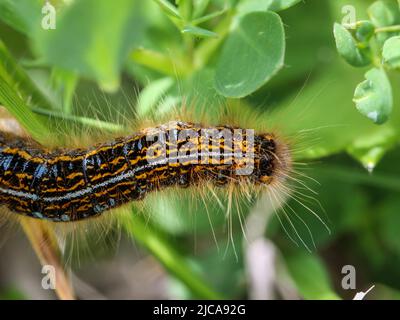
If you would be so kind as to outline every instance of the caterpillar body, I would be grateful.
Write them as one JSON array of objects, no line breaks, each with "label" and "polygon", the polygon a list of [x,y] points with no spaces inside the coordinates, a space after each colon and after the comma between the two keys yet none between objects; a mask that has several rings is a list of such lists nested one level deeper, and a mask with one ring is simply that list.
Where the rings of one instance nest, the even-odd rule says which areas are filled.
[{"label": "caterpillar body", "polygon": [[[250,183],[254,185],[269,186],[276,181],[283,179],[291,169],[291,158],[289,146],[271,133],[259,133],[230,126],[209,127],[189,122],[175,121],[152,128],[145,129],[129,136],[117,138],[111,141],[86,148],[64,149],[49,149],[27,139],[7,133],[0,133],[0,202],[13,213],[54,222],[71,222],[97,216],[111,209],[133,201],[143,199],[149,192],[172,186],[185,187],[201,183],[206,180],[220,187],[229,183],[240,184]],[[205,138],[204,132],[212,133]]]}]

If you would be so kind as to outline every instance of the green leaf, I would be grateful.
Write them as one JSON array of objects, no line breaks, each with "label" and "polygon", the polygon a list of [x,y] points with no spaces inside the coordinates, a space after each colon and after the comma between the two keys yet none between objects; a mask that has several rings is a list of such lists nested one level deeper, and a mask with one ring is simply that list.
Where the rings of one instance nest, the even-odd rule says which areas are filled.
[{"label": "green leaf", "polygon": [[35,139],[40,142],[45,141],[49,136],[49,129],[38,116],[32,112],[27,103],[28,99],[32,98],[36,104],[41,102],[47,107],[52,107],[35,86],[28,76],[25,73],[17,64],[1,40],[0,43],[0,104],[7,108],[7,109],[32,136]]},{"label": "green leaf", "polygon": [[62,97],[62,107],[63,111],[67,114],[72,114],[72,106],[73,98],[77,84],[78,84],[78,78],[76,74],[69,71],[66,71],[61,69],[53,68],[51,76],[51,81],[54,89],[61,91]]},{"label": "green leaf", "polygon": [[210,0],[194,0],[194,7],[193,18],[195,18],[195,19],[203,15],[205,12],[210,2]]},{"label": "green leaf", "polygon": [[262,11],[266,11],[268,10],[278,12],[289,8],[302,1],[303,0],[244,0],[239,3],[237,10],[239,15],[243,15],[251,12]]},{"label": "green leaf", "polygon": [[369,50],[363,49],[358,48],[357,44],[355,40],[351,34],[345,27],[338,23],[334,23],[334,35],[337,49],[340,55],[351,65],[357,67],[361,67],[368,66],[371,62],[371,58],[369,54]]},{"label": "green leaf", "polygon": [[395,69],[399,69],[400,67],[400,36],[395,36],[397,37],[392,37],[385,41],[383,48],[382,56],[385,64],[390,68]]},{"label": "green leaf", "polygon": [[6,72],[2,65],[0,65],[0,103],[5,106],[10,113],[17,119],[22,126],[30,132],[34,139],[38,141],[43,141],[50,136],[48,134],[48,129],[44,125],[32,112],[26,104],[21,98],[15,87],[11,86],[13,85],[8,82],[8,77]]},{"label": "green leaf", "polygon": [[[332,34],[331,36],[332,25],[326,23],[326,16],[330,14],[330,9],[325,2],[317,1],[310,2],[308,1],[289,10],[282,13],[284,23],[288,26],[296,26],[295,28],[289,27],[285,29],[285,40],[286,44],[285,63],[288,67],[283,69],[263,88],[257,92],[254,98],[260,97],[263,101],[266,96],[271,96],[271,100],[276,100],[276,94],[283,96],[288,95],[288,89],[295,91],[300,89],[296,86],[290,86],[289,83],[301,83],[306,80],[309,75],[311,70],[316,70],[323,66],[325,62],[331,59],[336,50],[332,46]],[[312,28],[307,20],[302,18],[304,12],[313,17],[314,25],[318,25],[320,28]],[[275,96],[273,99],[271,93]]]},{"label": "green leaf", "polygon": [[373,24],[377,27],[381,27],[390,26],[394,25],[400,22],[400,8],[396,5],[394,1],[388,0],[380,0],[382,1],[377,1],[372,4],[368,9],[368,13],[371,19]]},{"label": "green leaf", "polygon": [[116,132],[122,134],[120,133],[126,132],[126,128],[122,125],[110,122],[102,121],[98,119],[83,117],[61,112],[48,110],[34,107],[32,109],[35,113],[46,116],[53,119],[58,118],[63,120],[63,122],[70,121],[82,124],[86,127],[91,127],[100,129],[104,131]]},{"label": "green leaf", "polygon": [[26,100],[30,99],[30,104],[40,106],[46,109],[52,109],[53,106],[45,95],[39,90],[31,79],[21,67],[13,57],[0,39],[0,64],[2,68],[4,68],[9,78],[9,83],[13,83],[18,89],[18,93]]},{"label": "green leaf", "polygon": [[136,113],[137,111],[138,116],[143,116],[147,114],[158,104],[160,100],[167,90],[171,88],[175,81],[171,78],[167,77],[168,78],[163,78],[154,81],[144,88],[140,93],[138,100],[138,104],[136,108]]},{"label": "green leaf", "polygon": [[[373,24],[378,28],[377,30],[378,32],[379,28],[389,27],[400,23],[400,11],[398,6],[394,1],[388,0],[380,0],[382,1],[377,1],[372,4],[368,9],[368,13]],[[399,34],[396,32],[381,32],[377,34],[378,41],[382,44],[390,37]]]},{"label": "green leaf", "polygon": [[227,12],[227,9],[223,9],[223,10],[218,11],[210,13],[210,14],[194,19],[191,23],[194,25],[200,24],[208,21],[215,18],[220,16]]},{"label": "green leaf", "polygon": [[398,141],[398,132],[390,126],[385,126],[377,130],[373,131],[367,134],[361,136],[353,141],[351,145],[347,148],[347,152],[357,160],[371,173],[378,163],[386,153],[389,149],[393,148]]},{"label": "green leaf", "polygon": [[237,7],[237,14],[240,16],[253,12],[262,11],[267,11],[271,5],[273,1],[274,0],[242,0],[244,1],[240,1]]},{"label": "green leaf", "polygon": [[369,21],[365,20],[367,21],[361,21],[357,23],[356,34],[356,38],[361,42],[365,43],[369,41],[372,37],[374,34],[375,28],[373,24]]},{"label": "green leaf", "polygon": [[237,98],[246,96],[252,93],[262,86],[282,68],[284,63],[285,45],[285,38],[283,25],[279,15],[273,12],[253,12],[241,17],[235,29],[230,33],[219,57],[216,68],[215,79],[215,86],[218,92],[227,97],[233,97]]},{"label": "green leaf", "polygon": [[[290,136],[296,135],[300,132],[305,132],[306,136],[301,140],[303,145],[294,156],[299,161],[306,159],[316,159],[344,151],[354,140],[363,135],[367,135],[372,131],[384,129],[384,126],[376,126],[372,121],[368,121],[359,114],[352,101],[355,88],[363,74],[360,70],[349,67],[338,60],[334,60],[328,69],[318,75],[314,80],[309,82],[300,93],[294,92],[284,100],[266,116],[261,119],[266,123],[279,124],[280,133]],[[393,108],[393,115],[385,126],[390,126],[397,130],[400,126],[400,108]],[[400,77],[395,75],[391,80],[397,88],[400,84]],[[400,91],[394,92],[397,102]]]},{"label": "green leaf", "polygon": [[185,75],[188,71],[189,67],[185,63],[184,59],[175,59],[175,57],[168,55],[168,56],[156,51],[151,50],[142,48],[137,48],[130,53],[130,59],[136,63],[156,71],[162,74],[170,76],[180,76]]},{"label": "green leaf", "polygon": [[303,252],[297,252],[285,256],[286,264],[299,292],[304,299],[317,299],[321,300],[328,299],[341,299],[333,290],[329,276],[322,262],[317,255],[315,255]]},{"label": "green leaf", "polygon": [[365,76],[366,80],[359,84],[356,89],[354,95],[354,101],[359,112],[377,124],[381,124],[387,121],[392,110],[393,100],[391,85],[387,76],[383,69],[373,68],[366,73]]},{"label": "green leaf", "polygon": [[25,34],[31,34],[33,30],[40,28],[41,13],[41,9],[43,5],[43,1],[39,0],[0,0],[0,19],[9,25],[16,30]]},{"label": "green leaf", "polygon": [[143,34],[146,23],[141,15],[141,5],[140,1],[120,0],[117,6],[111,1],[86,0],[73,2],[64,12],[57,17],[57,26],[55,30],[40,30],[35,34],[34,41],[36,50],[43,58],[46,63],[71,72],[96,80],[103,89],[110,91],[116,90],[119,85],[120,72],[126,57],[134,44]]},{"label": "green leaf", "polygon": [[303,0],[272,0],[272,1],[268,9],[272,11],[281,11],[289,8],[297,4]]},{"label": "green leaf", "polygon": [[185,34],[185,33],[190,34],[197,37],[204,38],[214,37],[214,38],[218,37],[218,34],[214,32],[196,26],[192,26],[188,25],[189,26],[186,26],[180,31]]},{"label": "green leaf", "polygon": [[169,15],[173,17],[181,19],[180,13],[179,12],[177,8],[167,0],[155,0],[153,1],[157,2],[160,7]]}]

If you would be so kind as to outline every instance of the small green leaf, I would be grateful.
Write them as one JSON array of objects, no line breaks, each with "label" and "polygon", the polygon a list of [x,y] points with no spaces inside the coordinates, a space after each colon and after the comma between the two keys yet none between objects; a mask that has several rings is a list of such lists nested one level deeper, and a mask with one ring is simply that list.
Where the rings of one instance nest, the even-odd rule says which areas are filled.
[{"label": "small green leaf", "polygon": [[51,76],[51,80],[53,88],[60,91],[62,95],[62,107],[63,111],[67,114],[72,114],[72,106],[73,98],[78,81],[78,77],[75,73],[57,68],[53,68]]},{"label": "small green leaf", "polygon": [[161,78],[152,82],[141,91],[138,100],[138,104],[136,108],[136,111],[139,116],[142,116],[148,114],[160,100],[167,90],[171,88],[174,83],[173,79],[169,77],[165,78]]},{"label": "small green leaf", "polygon": [[33,30],[34,30],[40,27],[41,9],[43,2],[39,0],[21,0],[17,1],[13,0],[0,0],[0,19],[9,25],[16,30],[23,33],[27,34],[31,34]]},{"label": "small green leaf", "polygon": [[120,80],[120,73],[126,58],[133,46],[142,36],[147,23],[141,15],[141,7],[139,1],[119,0],[117,6],[110,1],[86,0],[84,1],[75,1],[64,11],[57,16],[57,26],[55,30],[44,30],[40,28],[34,34],[33,40],[36,51],[43,59],[48,64],[97,81],[102,88],[109,91],[114,91],[118,88]]},{"label": "small green leaf", "polygon": [[197,18],[203,15],[205,12],[210,2],[210,0],[194,0],[194,10],[193,17],[196,18]]},{"label": "small green leaf", "polygon": [[260,11],[266,11],[268,10],[278,12],[287,9],[292,6],[302,1],[303,0],[244,0],[239,3],[238,8],[238,13],[241,15],[251,12]]},{"label": "small green leaf", "polygon": [[46,96],[40,91],[36,85],[21,66],[20,66],[1,40],[0,41],[0,68],[5,68],[7,74],[11,77],[10,81],[15,84],[18,88],[19,94],[23,96],[27,100],[29,99],[30,103],[37,106],[39,105],[43,108],[47,109],[51,109],[55,107],[50,102]]},{"label": "small green leaf", "polygon": [[368,66],[371,62],[371,58],[369,54],[369,48],[363,49],[358,48],[357,44],[355,40],[351,34],[345,27],[338,23],[334,23],[334,35],[337,49],[340,55],[351,65],[357,67],[363,67]]},{"label": "small green leaf", "polygon": [[359,21],[356,30],[356,36],[357,40],[358,40],[365,43],[369,41],[372,37],[374,34],[375,28],[373,24],[369,21],[365,20],[367,21]]},{"label": "small green leaf", "polygon": [[82,124],[86,127],[90,126],[91,127],[112,132],[116,132],[118,133],[125,132],[126,128],[122,125],[97,119],[79,116],[69,114],[62,112],[55,111],[49,110],[33,107],[31,110],[37,114],[47,116],[54,119],[55,118],[62,119],[63,122],[70,121]]},{"label": "small green leaf", "polygon": [[240,1],[237,7],[237,15],[242,16],[251,12],[263,11],[267,11],[271,5],[273,0],[242,0],[244,1]]},{"label": "small green leaf", "polygon": [[224,10],[217,11],[204,16],[198,18],[193,20],[191,23],[194,25],[200,24],[208,21],[215,18],[220,16],[227,12],[227,9],[222,9]]},{"label": "small green leaf", "polygon": [[385,41],[383,48],[382,56],[385,63],[389,68],[395,69],[399,69],[400,67],[400,36],[395,36],[397,37],[392,37]]},{"label": "small green leaf", "polygon": [[373,68],[366,73],[365,76],[366,80],[358,85],[355,91],[353,100],[356,104],[357,110],[378,125],[386,122],[392,110],[393,100],[391,85],[385,72],[383,69]]},{"label": "small green leaf", "polygon": [[[400,23],[400,11],[398,5],[393,1],[389,0],[380,0],[382,1],[377,1],[372,4],[368,9],[368,13],[373,24],[378,28],[382,28],[392,26]],[[385,40],[394,35],[399,34],[396,32],[380,32],[377,34],[377,38],[380,44],[383,44]]]},{"label": "small green leaf", "polygon": [[41,120],[33,114],[26,103],[22,99],[19,93],[16,89],[16,86],[12,86],[7,80],[10,78],[6,71],[0,63],[0,104],[7,108],[7,109],[19,122],[23,127],[29,131],[33,138],[38,141],[42,141],[47,138],[48,138],[49,130]]},{"label": "small green leaf", "polygon": [[302,1],[303,0],[272,0],[272,1],[268,9],[268,10],[275,11],[281,11],[289,8],[293,6]]},{"label": "small green leaf", "polygon": [[197,37],[205,38],[214,37],[214,38],[218,37],[218,34],[214,32],[198,27],[188,25],[190,26],[185,26],[180,32],[190,34]]},{"label": "small green leaf", "polygon": [[[364,73],[359,69],[353,69],[353,72],[349,72],[349,66],[335,61],[329,68],[313,81],[308,83],[300,95],[295,92],[290,95],[268,114],[263,120],[269,123],[280,123],[280,131],[286,135],[295,134],[305,128],[319,128],[312,131],[311,135],[316,142],[301,149],[295,156],[296,161],[302,161],[306,159],[315,159],[342,152],[356,139],[361,135],[367,135],[371,132],[381,130],[390,125],[397,129],[399,127],[400,119],[397,115],[400,109],[394,107],[393,114],[389,123],[383,126],[378,126],[366,119],[358,113],[352,101],[354,92],[349,88],[355,88],[355,84],[361,82]],[[308,114],[300,120],[295,110],[305,108]],[[400,87],[400,77],[393,77],[393,87]],[[295,103],[290,106],[293,99],[297,99]],[[321,116],[321,106],[323,106],[323,116]],[[337,134],[344,130],[347,134]],[[397,89],[396,98],[400,92]]]},{"label": "small green leaf", "polygon": [[361,136],[354,140],[351,145],[347,148],[347,152],[354,158],[357,160],[370,172],[375,168],[378,163],[386,153],[389,150],[397,143],[398,139],[398,132],[391,126],[384,126],[379,128],[379,130],[372,131],[372,132]]},{"label": "small green leaf", "polygon": [[169,15],[173,17],[181,19],[181,17],[177,8],[167,0],[155,0],[162,9]]},{"label": "small green leaf", "polygon": [[236,28],[230,33],[219,57],[216,68],[215,79],[215,86],[218,92],[227,97],[233,97],[237,98],[246,96],[254,92],[264,84],[283,67],[285,51],[285,38],[283,25],[280,16],[273,12],[251,12],[240,18]]},{"label": "small green leaf", "polygon": [[368,9],[368,13],[370,17],[372,22],[376,27],[380,27],[391,26],[396,24],[400,22],[400,8],[396,5],[394,1],[389,0],[381,0],[373,3]]},{"label": "small green leaf", "polygon": [[180,59],[175,56],[167,55],[157,51],[141,48],[136,48],[130,55],[130,59],[136,63],[156,71],[162,74],[172,76],[180,76],[185,75],[188,71],[189,67],[185,63],[184,59]]},{"label": "small green leaf", "polygon": [[179,13],[183,21],[191,21],[192,19],[193,9],[193,5],[192,0],[177,0],[175,1],[179,11]]}]

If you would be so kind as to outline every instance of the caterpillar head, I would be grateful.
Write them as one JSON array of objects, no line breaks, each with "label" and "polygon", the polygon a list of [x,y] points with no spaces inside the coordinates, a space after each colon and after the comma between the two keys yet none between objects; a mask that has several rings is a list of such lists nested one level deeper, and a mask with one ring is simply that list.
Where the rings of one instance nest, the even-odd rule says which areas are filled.
[{"label": "caterpillar head", "polygon": [[258,178],[258,182],[262,184],[270,184],[276,179],[285,179],[286,174],[290,171],[291,165],[291,160],[290,151],[288,145],[282,142],[273,135],[271,134],[262,134],[257,137],[255,146],[258,157],[256,159],[256,175]]}]

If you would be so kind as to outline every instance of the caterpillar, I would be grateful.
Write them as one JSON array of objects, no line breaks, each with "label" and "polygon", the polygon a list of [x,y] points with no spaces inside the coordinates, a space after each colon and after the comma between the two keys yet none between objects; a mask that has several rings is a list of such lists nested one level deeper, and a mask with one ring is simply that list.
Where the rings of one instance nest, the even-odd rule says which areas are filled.
[{"label": "caterpillar", "polygon": [[53,222],[73,222],[99,216],[108,211],[133,201],[139,201],[152,191],[172,187],[186,187],[200,184],[205,181],[221,187],[227,184],[243,185],[248,184],[270,187],[286,178],[291,170],[292,162],[290,146],[272,133],[256,133],[252,130],[227,125],[211,126],[181,121],[174,121],[151,128],[143,129],[131,135],[117,138],[85,148],[47,148],[29,139],[4,132],[0,132],[0,203],[6,206],[12,213]]}]

